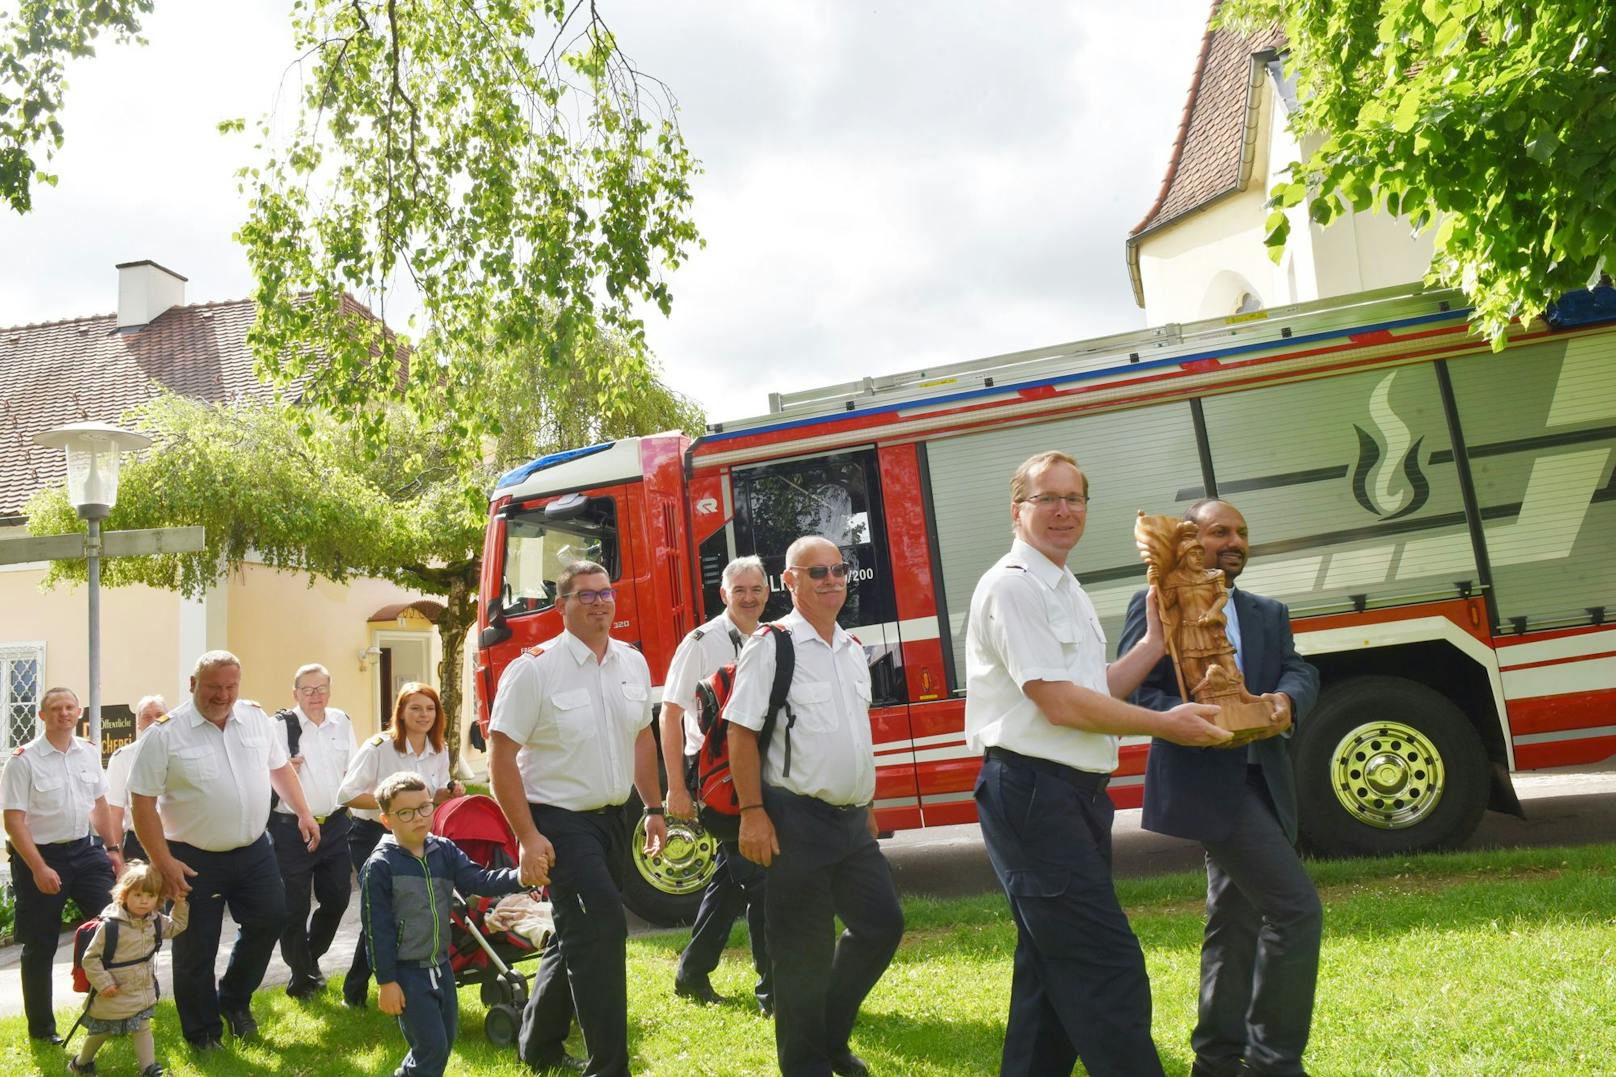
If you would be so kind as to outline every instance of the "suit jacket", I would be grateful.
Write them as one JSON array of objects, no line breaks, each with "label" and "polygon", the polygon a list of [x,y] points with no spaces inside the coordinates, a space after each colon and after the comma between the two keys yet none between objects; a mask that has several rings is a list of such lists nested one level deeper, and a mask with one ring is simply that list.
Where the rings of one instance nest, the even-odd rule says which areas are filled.
[{"label": "suit jacket", "polygon": [[[1147,762],[1142,825],[1148,830],[1207,842],[1227,839],[1233,826],[1233,810],[1244,790],[1248,761],[1260,764],[1282,828],[1293,843],[1297,834],[1295,782],[1286,737],[1271,737],[1240,748],[1188,748],[1154,738]],[[1248,691],[1255,695],[1282,691],[1292,699],[1292,721],[1298,723],[1316,702],[1320,680],[1316,669],[1296,653],[1285,604],[1235,588],[1230,595],[1241,631],[1243,672]],[[1182,702],[1170,657],[1164,657],[1130,698],[1135,704],[1163,712]],[[1117,653],[1124,654],[1145,634],[1144,590],[1131,599]]]}]

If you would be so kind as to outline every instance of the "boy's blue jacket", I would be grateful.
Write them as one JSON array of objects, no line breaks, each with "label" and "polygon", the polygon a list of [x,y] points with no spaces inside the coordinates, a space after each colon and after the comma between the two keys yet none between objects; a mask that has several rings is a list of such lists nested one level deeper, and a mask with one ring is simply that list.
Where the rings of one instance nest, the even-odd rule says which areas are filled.
[{"label": "boy's blue jacket", "polygon": [[370,856],[361,872],[362,926],[377,984],[396,981],[396,967],[432,968],[447,960],[451,933],[451,892],[457,889],[463,894],[503,895],[523,890],[516,868],[489,870],[478,867],[453,842],[428,834],[423,857],[418,859],[388,833]]}]

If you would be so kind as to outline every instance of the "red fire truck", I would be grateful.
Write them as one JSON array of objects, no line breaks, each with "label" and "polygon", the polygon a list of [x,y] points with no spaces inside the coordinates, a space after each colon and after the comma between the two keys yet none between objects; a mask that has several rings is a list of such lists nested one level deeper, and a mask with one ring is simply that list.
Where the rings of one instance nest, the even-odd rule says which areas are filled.
[{"label": "red fire truck", "polygon": [[[1289,603],[1300,648],[1322,671],[1323,695],[1292,738],[1306,845],[1319,852],[1376,854],[1462,842],[1487,808],[1519,812],[1510,771],[1601,760],[1616,750],[1616,541],[1616,307],[1607,288],[1567,298],[1554,324],[1517,329],[1499,354],[1471,332],[1458,296],[1409,288],[1352,296],[771,396],[769,415],[715,424],[693,442],[678,433],[632,438],[542,457],[503,476],[492,496],[483,568],[477,682],[483,723],[502,669],[521,649],[559,633],[553,582],[562,566],[582,555],[605,564],[619,585],[617,636],[641,648],[659,679],[683,634],[719,609],[719,572],[733,556],[759,554],[774,592],[766,617],[788,607],[779,579],[787,543],[806,532],[833,538],[857,567],[841,622],[863,642],[872,670],[878,818],[885,831],[975,820],[972,786],[979,764],[964,738],[964,624],[976,579],[1009,544],[1008,478],[1021,459],[1044,448],[1072,452],[1090,480],[1093,499],[1085,536],[1070,559],[1113,641],[1143,571],[1130,534],[1137,509],[1170,514],[1211,493],[1234,501],[1250,523],[1254,546],[1241,585]],[[631,870],[630,907],[658,922],[689,914],[710,868],[711,846],[699,832],[678,830],[665,856]],[[1147,743],[1126,740],[1111,794],[1120,808],[1140,804]]]}]

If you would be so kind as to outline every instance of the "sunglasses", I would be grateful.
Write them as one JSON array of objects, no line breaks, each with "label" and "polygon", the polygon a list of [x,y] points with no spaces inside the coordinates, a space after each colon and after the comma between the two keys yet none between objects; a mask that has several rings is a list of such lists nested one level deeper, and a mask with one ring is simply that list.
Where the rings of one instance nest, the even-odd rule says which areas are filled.
[{"label": "sunglasses", "polygon": [[821,581],[832,575],[839,579],[845,578],[853,568],[849,562],[840,562],[832,565],[800,566],[787,566],[795,571],[804,572],[814,581]]}]

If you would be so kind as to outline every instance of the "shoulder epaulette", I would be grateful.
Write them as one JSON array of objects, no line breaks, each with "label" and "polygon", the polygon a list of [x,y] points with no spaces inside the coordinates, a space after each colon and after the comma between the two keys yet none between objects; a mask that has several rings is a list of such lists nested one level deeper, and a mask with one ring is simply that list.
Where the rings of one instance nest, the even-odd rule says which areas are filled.
[{"label": "shoulder epaulette", "polygon": [[1009,569],[1013,569],[1024,572],[1028,571],[1027,567],[1024,565],[1016,563],[1008,563],[1002,567]]},{"label": "shoulder epaulette", "polygon": [[262,709],[261,705],[257,701],[249,699],[239,699],[238,702],[239,702],[253,708]]},{"label": "shoulder epaulette", "polygon": [[540,644],[528,648],[524,648],[521,653],[533,657],[538,657],[546,652],[546,645]]},{"label": "shoulder epaulette", "polygon": [[689,638],[695,641],[700,641],[705,634],[704,628],[698,627],[690,631]]},{"label": "shoulder epaulette", "polygon": [[164,714],[155,720],[154,724],[160,725],[168,722],[172,717],[172,712]]},{"label": "shoulder epaulette", "polygon": [[385,732],[378,732],[367,740],[367,744],[374,746],[378,746],[386,741],[389,738]]}]

